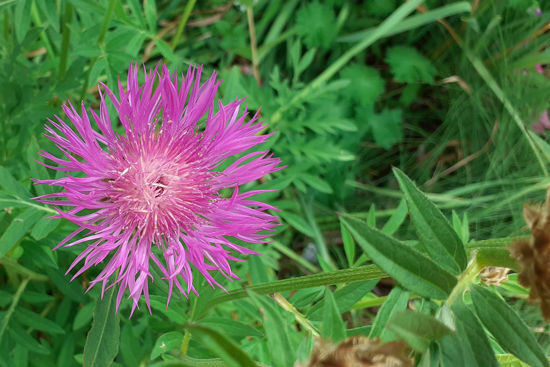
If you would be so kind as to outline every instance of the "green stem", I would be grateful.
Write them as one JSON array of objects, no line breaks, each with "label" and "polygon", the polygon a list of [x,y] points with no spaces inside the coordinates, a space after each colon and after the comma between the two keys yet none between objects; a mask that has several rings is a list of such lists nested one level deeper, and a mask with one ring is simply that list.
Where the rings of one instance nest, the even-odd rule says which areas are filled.
[{"label": "green stem", "polygon": [[9,322],[12,315],[27,285],[30,280],[29,276],[22,281],[17,290],[15,294],[12,302],[4,317],[0,326],[0,343],[2,342],[2,338]]},{"label": "green stem", "polygon": [[447,300],[446,303],[450,305],[460,296],[461,297],[465,290],[468,289],[471,284],[477,275],[483,267],[477,260],[477,255],[475,252],[471,260],[469,265],[462,274]]},{"label": "green stem", "polygon": [[[191,336],[189,329],[185,329],[184,337],[180,349],[182,355],[186,357],[187,353]],[[194,297],[193,303],[188,322],[192,322],[194,319],[198,302],[198,297]]]},{"label": "green stem", "polygon": [[179,23],[175,34],[172,40],[171,44],[171,48],[173,51],[176,47],[178,43],[183,31],[187,21],[196,2],[196,0],[191,0],[187,2],[187,3]]},{"label": "green stem", "polygon": [[382,38],[387,34],[408,15],[419,5],[424,1],[422,0],[412,0],[403,4],[379,25],[373,32],[368,34],[364,39],[342,55],[335,61],[309,84],[292,98],[290,102],[282,106],[275,112],[270,120],[271,125],[277,122],[282,118],[283,113],[290,107],[293,106],[313,91],[322,85],[331,78],[354,57],[378,40]]},{"label": "green stem", "polygon": [[70,42],[70,25],[72,21],[72,17],[73,9],[71,4],[68,1],[65,5],[65,12],[63,24],[63,28],[62,33],[63,31],[61,50],[60,54],[59,71],[59,80],[64,78],[67,65],[68,54]]},{"label": "green stem", "polygon": [[204,314],[208,309],[222,303],[248,297],[247,289],[261,295],[266,295],[280,292],[310,288],[318,286],[322,286],[333,285],[343,283],[350,283],[367,280],[380,279],[388,275],[376,265],[369,265],[361,267],[334,271],[275,281],[268,283],[251,286],[213,297],[208,303],[207,307],[202,310],[200,315]]}]

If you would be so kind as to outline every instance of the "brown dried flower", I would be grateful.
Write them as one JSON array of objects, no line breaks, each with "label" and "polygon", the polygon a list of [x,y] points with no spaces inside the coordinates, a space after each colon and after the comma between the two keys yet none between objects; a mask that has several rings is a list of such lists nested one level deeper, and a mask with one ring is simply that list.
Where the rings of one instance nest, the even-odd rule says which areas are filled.
[{"label": "brown dried flower", "polygon": [[330,342],[320,339],[317,340],[308,363],[301,367],[412,367],[415,361],[408,356],[408,345],[403,341],[391,341],[383,344],[378,338],[369,338],[359,335],[349,337],[338,344],[333,344]]},{"label": "brown dried flower", "polygon": [[531,232],[531,238],[524,240],[519,240],[513,243],[510,248],[510,253],[519,265],[521,271],[518,278],[520,284],[526,287],[530,288],[529,300],[539,303],[545,320],[550,321],[550,187],[546,196],[546,201],[543,205],[525,204],[523,210],[523,216],[525,221]]},{"label": "brown dried flower", "polygon": [[501,283],[508,280],[508,273],[510,270],[509,268],[501,267],[490,266],[486,266],[481,270],[480,275],[481,280],[484,284],[489,285],[500,286]]}]

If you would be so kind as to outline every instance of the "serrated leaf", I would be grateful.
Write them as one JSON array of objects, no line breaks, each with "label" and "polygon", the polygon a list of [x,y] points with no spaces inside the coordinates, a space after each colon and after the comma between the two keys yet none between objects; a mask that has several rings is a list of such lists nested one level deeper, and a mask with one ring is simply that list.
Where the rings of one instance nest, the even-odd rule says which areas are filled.
[{"label": "serrated leaf", "polygon": [[467,258],[463,243],[442,213],[415,185],[401,170],[394,168],[393,171],[397,179],[406,199],[411,217],[418,235],[423,246],[433,260],[440,264],[444,269],[453,274],[460,274],[462,270],[466,268]]},{"label": "serrated leaf", "polygon": [[393,314],[388,321],[387,328],[403,339],[414,349],[419,352],[423,352],[427,350],[431,342],[441,338],[449,334],[454,331],[433,317],[424,313],[409,311],[402,311]]},{"label": "serrated leaf", "polygon": [[391,73],[394,75],[394,79],[398,82],[407,83],[415,83],[419,82],[433,84],[435,76],[437,72],[435,68],[430,61],[414,48],[407,46],[395,46],[388,49],[385,60],[389,64]]},{"label": "serrated leaf", "polygon": [[396,312],[404,310],[407,306],[409,298],[409,292],[406,291],[399,287],[394,287],[380,309],[377,313],[370,332],[369,337],[381,337],[384,329],[388,321],[392,315]]},{"label": "serrated leaf", "polygon": [[84,347],[83,367],[104,367],[110,365],[118,353],[120,337],[120,318],[119,314],[115,312],[116,306],[116,288],[113,287],[106,291],[102,299],[98,299],[93,314],[93,323],[86,339],[86,343]]},{"label": "serrated leaf", "polygon": [[477,315],[485,326],[503,348],[513,354],[521,360],[534,367],[549,367],[548,361],[535,338],[522,320],[512,308],[508,305],[497,295],[491,291],[480,286],[474,285],[471,289],[471,296]]},{"label": "serrated leaf", "polygon": [[184,338],[183,334],[179,332],[173,331],[160,335],[157,339],[153,348],[151,352],[150,359],[152,360],[164,353],[172,350],[181,346]]},{"label": "serrated leaf", "polygon": [[371,259],[405,288],[427,298],[444,299],[450,294],[457,282],[456,278],[431,260],[412,248],[357,219],[343,214],[340,218],[349,230],[357,242]]},{"label": "serrated leaf", "polygon": [[204,347],[208,348],[210,351],[223,360],[228,367],[257,367],[255,362],[241,349],[233,342],[217,331],[213,329],[197,324],[189,324],[187,326],[194,338],[198,339]]},{"label": "serrated leaf", "polygon": [[402,111],[399,109],[384,109],[380,114],[372,114],[368,122],[369,126],[372,130],[374,141],[383,148],[388,149],[403,139],[403,124]]},{"label": "serrated leaf", "polygon": [[377,70],[361,64],[354,64],[345,68],[341,71],[340,76],[343,79],[349,80],[350,83],[348,87],[343,90],[342,93],[344,95],[361,106],[373,105],[383,93],[385,89],[385,82]]},{"label": "serrated leaf", "polygon": [[318,47],[327,48],[331,45],[336,35],[337,30],[336,27],[326,25],[335,25],[336,19],[333,10],[328,5],[320,3],[316,1],[301,8],[296,15],[296,33],[304,38],[304,43],[310,48]]},{"label": "serrated leaf", "polygon": [[328,340],[332,340],[333,342],[337,342],[343,340],[346,336],[346,330],[344,322],[340,315],[340,312],[336,303],[333,295],[329,288],[325,292],[323,316],[321,328],[320,332],[322,337]]}]

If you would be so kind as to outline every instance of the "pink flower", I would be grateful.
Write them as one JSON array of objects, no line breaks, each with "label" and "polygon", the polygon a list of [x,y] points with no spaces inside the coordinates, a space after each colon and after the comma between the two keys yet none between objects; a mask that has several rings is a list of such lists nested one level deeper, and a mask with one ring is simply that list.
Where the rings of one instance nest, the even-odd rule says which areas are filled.
[{"label": "pink flower", "polygon": [[[113,129],[104,96],[100,91],[99,113],[89,109],[98,130],[94,130],[83,102],[79,114],[70,102],[63,109],[72,126],[57,117],[46,126],[47,137],[54,142],[64,156],[60,158],[41,150],[41,155],[58,166],[43,165],[59,171],[77,173],[57,179],[36,180],[36,184],[60,185],[64,191],[36,198],[41,202],[68,208],[66,212],[56,207],[59,218],[64,218],[80,226],[55,248],[87,244],[67,272],[84,260],[73,279],[91,267],[106,262],[104,268],[91,283],[88,290],[98,283],[102,284],[102,295],[106,288],[118,285],[117,311],[126,288],[133,301],[132,314],[143,294],[150,312],[148,280],[154,281],[150,269],[151,259],[168,281],[167,307],[174,285],[184,295],[194,292],[192,266],[212,285],[222,286],[212,277],[211,272],[219,272],[228,278],[238,278],[231,270],[229,261],[243,261],[233,254],[258,254],[234,242],[230,237],[252,243],[262,243],[277,224],[276,217],[266,212],[277,208],[249,198],[266,190],[242,192],[239,187],[280,169],[280,160],[271,156],[268,151],[246,152],[251,148],[266,141],[269,135],[258,135],[266,126],[258,121],[257,113],[247,122],[247,112],[239,113],[243,100],[236,100],[226,105],[214,100],[219,83],[215,73],[201,85],[200,80],[202,68],[189,68],[185,77],[171,74],[164,65],[161,72],[144,70],[144,83],[138,84],[138,64],[129,67],[126,90],[119,81],[119,100],[107,86],[103,86],[117,112],[123,133]],[[230,195],[221,195],[221,189],[229,189]],[[243,153],[237,160],[231,157]]]}]

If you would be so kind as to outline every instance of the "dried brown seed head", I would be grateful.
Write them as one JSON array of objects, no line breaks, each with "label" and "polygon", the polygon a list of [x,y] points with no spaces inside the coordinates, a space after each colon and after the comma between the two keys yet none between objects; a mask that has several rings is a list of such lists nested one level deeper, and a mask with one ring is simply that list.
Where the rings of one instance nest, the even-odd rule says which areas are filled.
[{"label": "dried brown seed head", "polygon": [[412,367],[414,363],[413,359],[409,357],[409,349],[407,344],[403,341],[394,341],[383,343],[377,338],[373,339],[358,335],[347,338],[338,344],[333,344],[325,340],[319,339],[316,342],[308,363],[304,367]]},{"label": "dried brown seed head", "polygon": [[527,240],[519,240],[513,243],[510,247],[511,256],[515,259],[520,268],[520,273],[518,279],[520,284],[526,287],[530,288],[529,300],[540,304],[542,313],[546,321],[550,321],[550,187],[546,196],[546,202],[542,205],[526,204],[523,209],[524,220],[531,231],[531,237]]}]

